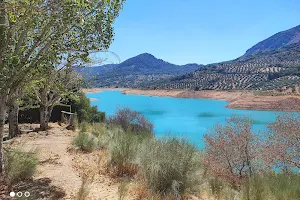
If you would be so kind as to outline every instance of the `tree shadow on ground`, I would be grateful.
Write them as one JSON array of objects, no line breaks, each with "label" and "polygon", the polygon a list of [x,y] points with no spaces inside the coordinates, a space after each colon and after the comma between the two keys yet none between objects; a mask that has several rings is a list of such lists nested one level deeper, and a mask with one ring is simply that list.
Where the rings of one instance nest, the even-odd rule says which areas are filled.
[{"label": "tree shadow on ground", "polygon": [[[41,178],[39,179],[31,180],[18,183],[19,184],[14,185],[12,190],[15,192],[21,191],[23,193],[23,197],[16,199],[33,200],[44,199],[55,200],[62,199],[65,195],[65,194],[64,190],[56,186],[52,185],[51,184],[51,179],[47,178]],[[10,198],[9,197],[9,191],[7,191],[4,199],[12,199]],[[24,194],[27,190],[30,194],[31,195],[28,197],[24,197]],[[2,195],[1,200],[3,197]]]}]

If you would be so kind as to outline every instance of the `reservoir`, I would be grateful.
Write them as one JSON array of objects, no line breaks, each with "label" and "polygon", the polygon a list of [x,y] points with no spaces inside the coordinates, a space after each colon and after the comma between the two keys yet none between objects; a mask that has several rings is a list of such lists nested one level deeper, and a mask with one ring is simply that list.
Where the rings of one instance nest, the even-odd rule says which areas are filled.
[{"label": "reservoir", "polygon": [[118,108],[128,107],[143,114],[149,120],[154,124],[154,130],[156,137],[169,136],[176,136],[185,138],[196,145],[200,148],[204,148],[204,135],[212,129],[216,123],[224,124],[232,115],[241,116],[247,116],[253,120],[253,131],[258,132],[265,132],[267,129],[267,124],[275,121],[278,114],[284,114],[284,112],[272,111],[240,110],[226,108],[227,102],[222,100],[202,99],[191,99],[181,98],[165,97],[147,96],[122,94],[121,91],[103,91],[98,93],[89,93],[85,96],[95,99],[90,103],[97,106],[99,111],[106,112],[106,116],[108,117],[114,114]]}]

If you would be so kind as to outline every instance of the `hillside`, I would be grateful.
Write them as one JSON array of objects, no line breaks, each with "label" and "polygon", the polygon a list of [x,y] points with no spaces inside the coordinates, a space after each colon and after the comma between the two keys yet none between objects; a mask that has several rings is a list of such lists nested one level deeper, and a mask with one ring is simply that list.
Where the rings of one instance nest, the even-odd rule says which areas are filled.
[{"label": "hillside", "polygon": [[300,86],[300,43],[297,43],[274,50],[241,57],[232,61],[231,61],[208,65],[192,73],[187,74],[170,78],[169,80],[155,83],[148,87],[152,89],[182,89],[205,90],[242,90],[246,89],[263,90],[270,90],[274,89],[279,90],[290,88],[293,90],[297,90],[298,86]]},{"label": "hillside", "polygon": [[101,66],[93,69],[85,68],[84,73],[95,75],[95,78],[93,78],[93,87],[134,87],[146,85],[150,82],[155,81],[161,80],[172,77],[176,75],[180,75],[192,72],[201,67],[201,65],[195,64],[188,64],[183,66],[172,64],[156,58],[152,54],[145,53],[129,59],[117,65],[113,65],[108,67],[106,65],[102,70]]},{"label": "hillside", "polygon": [[274,50],[285,46],[287,45],[294,44],[300,42],[300,25],[297,26],[288,30],[277,33],[274,35],[260,42],[252,47],[246,51],[245,56],[247,56],[258,52]]},{"label": "hillside", "polygon": [[190,64],[180,66],[155,58],[152,54],[145,53],[129,59],[117,65],[106,65],[98,67],[88,68],[83,69],[82,73],[88,74],[89,78],[93,75],[92,87],[119,87],[134,88],[157,89],[180,89],[203,90],[270,90],[291,91],[299,93],[300,79],[300,25],[293,28],[276,34],[250,48],[244,55],[234,60],[206,65]]}]

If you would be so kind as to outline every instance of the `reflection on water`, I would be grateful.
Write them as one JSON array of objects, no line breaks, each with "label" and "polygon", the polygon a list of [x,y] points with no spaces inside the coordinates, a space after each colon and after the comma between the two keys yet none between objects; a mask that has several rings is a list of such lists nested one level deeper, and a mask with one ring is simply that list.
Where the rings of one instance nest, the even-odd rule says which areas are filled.
[{"label": "reflection on water", "polygon": [[260,125],[267,125],[269,122],[261,120],[253,120],[253,124]]},{"label": "reflection on water", "polygon": [[167,111],[159,110],[145,110],[140,112],[145,115],[155,115],[160,116],[158,115],[162,115]]},{"label": "reflection on water", "polygon": [[215,117],[219,116],[215,113],[209,112],[201,112],[201,113],[197,115],[201,118],[209,118]]},{"label": "reflection on water", "polygon": [[87,94],[87,97],[98,99],[90,103],[93,105],[97,105],[99,110],[106,112],[106,116],[111,116],[116,112],[117,108],[128,107],[145,115],[154,125],[154,130],[157,137],[168,135],[185,137],[198,146],[198,147],[203,148],[204,141],[203,137],[209,130],[213,128],[216,123],[224,124],[231,115],[246,117],[250,117],[253,121],[253,130],[256,131],[265,132],[267,124],[275,121],[277,115],[282,112],[246,110],[237,110],[226,108],[227,102],[221,100],[199,99],[174,98],[170,97],[155,97],[136,95],[124,95],[119,91],[105,91],[99,93],[91,94]]}]

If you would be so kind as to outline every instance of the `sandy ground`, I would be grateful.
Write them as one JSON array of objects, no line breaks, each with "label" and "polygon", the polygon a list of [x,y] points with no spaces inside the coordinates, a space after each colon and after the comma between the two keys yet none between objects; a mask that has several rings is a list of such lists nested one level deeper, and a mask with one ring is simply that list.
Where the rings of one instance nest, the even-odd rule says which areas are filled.
[{"label": "sandy ground", "polygon": [[91,89],[84,89],[83,92],[86,93],[94,93],[103,91],[108,90],[121,90],[123,94],[149,95],[150,96],[166,96],[180,98],[205,98],[223,100],[227,101],[229,104],[225,107],[236,109],[263,110],[267,110],[290,111],[295,111],[300,112],[300,96],[292,95],[273,96],[269,95],[256,95],[251,91],[198,91],[176,90],[141,90],[137,89],[115,88],[93,88]]},{"label": "sandy ground", "polygon": [[[120,200],[119,193],[120,180],[110,178],[106,169],[108,157],[107,151],[101,150],[96,150],[91,153],[86,153],[79,151],[75,151],[70,144],[75,133],[72,131],[66,130],[64,126],[60,126],[54,122],[50,124],[51,129],[47,131],[31,132],[12,139],[5,142],[5,146],[16,147],[29,151],[34,151],[38,154],[39,163],[36,175],[30,180],[15,185],[12,190],[16,192],[20,191],[24,192],[29,191],[31,196],[25,199],[40,200],[48,199],[55,200],[70,200],[77,199],[76,196],[81,186],[84,175],[88,175],[92,180],[88,184],[89,193],[86,199],[91,200]],[[124,200],[131,200],[138,199],[133,187],[128,191]],[[8,196],[9,191],[4,191],[0,184],[0,199],[6,200],[10,199]],[[214,198],[203,195],[201,199],[195,196],[190,196],[186,199],[193,200],[214,200]],[[22,124],[20,129],[37,128],[38,124]],[[133,185],[138,183],[132,182]]]},{"label": "sandy ground", "polygon": [[94,181],[89,185],[90,191],[87,199],[96,200],[119,200],[118,191],[118,183],[114,182],[106,175],[101,174],[98,163],[99,161],[99,152],[95,152],[88,154],[85,153],[72,151],[71,142],[75,133],[53,123],[54,124],[49,124],[52,128],[46,132],[33,132],[21,135],[21,136],[6,142],[6,145],[11,145],[20,147],[26,150],[33,150],[38,153],[39,163],[36,175],[31,183],[25,183],[27,186],[17,186],[17,190],[25,187],[26,191],[31,191],[35,197],[32,199],[76,199],[76,195],[81,186],[82,180],[80,175],[84,173],[93,173],[92,170],[94,171],[95,175]]}]

